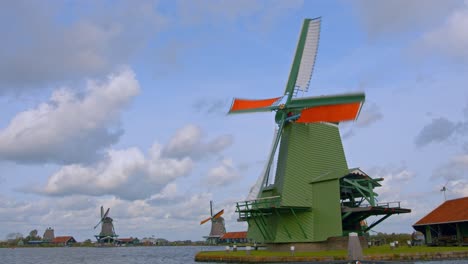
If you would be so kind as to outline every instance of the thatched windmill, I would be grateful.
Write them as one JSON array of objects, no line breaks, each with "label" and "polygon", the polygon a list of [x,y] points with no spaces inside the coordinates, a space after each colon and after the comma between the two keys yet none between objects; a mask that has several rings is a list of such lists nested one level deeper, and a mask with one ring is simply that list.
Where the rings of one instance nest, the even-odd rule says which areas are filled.
[{"label": "thatched windmill", "polygon": [[94,228],[95,230],[100,224],[101,226],[101,231],[99,235],[95,235],[95,236],[99,243],[114,243],[119,235],[116,235],[115,230],[113,224],[113,219],[107,215],[109,215],[110,208],[107,209],[105,213],[104,214],[104,209],[102,205],[101,207],[101,216],[100,220],[96,225]]},{"label": "thatched windmill", "polygon": [[211,230],[209,236],[205,236],[206,240],[208,244],[217,244],[219,238],[223,236],[226,232],[225,223],[224,224],[224,219],[225,218],[221,217],[224,212],[224,208],[215,214],[213,214],[213,204],[211,200],[210,203],[210,217],[207,218],[201,221],[200,226],[209,221],[211,221]]}]

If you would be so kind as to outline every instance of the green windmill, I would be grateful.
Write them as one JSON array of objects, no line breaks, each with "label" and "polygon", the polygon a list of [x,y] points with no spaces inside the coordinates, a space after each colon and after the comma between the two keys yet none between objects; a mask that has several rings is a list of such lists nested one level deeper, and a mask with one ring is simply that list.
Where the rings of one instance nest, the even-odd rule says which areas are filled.
[{"label": "green windmill", "polygon": [[[377,203],[377,194],[372,190],[380,185],[381,179],[373,179],[359,169],[348,169],[338,127],[339,122],[355,120],[358,116],[365,99],[365,93],[351,93],[327,96],[305,97],[298,98],[299,93],[307,92],[315,63],[320,31],[320,18],[304,20],[286,89],[283,96],[260,100],[234,99],[228,114],[276,111],[275,120],[278,126],[274,137],[270,154],[263,172],[252,189],[246,201],[238,202],[236,210],[239,214],[239,220],[248,222],[248,237],[259,242],[271,243],[314,242],[325,241],[332,237],[342,237],[353,231],[363,234],[391,215],[397,213],[405,213],[411,211],[400,207],[399,203]],[[364,220],[370,216],[382,216],[373,223],[367,226]],[[276,159],[276,172],[272,167]]]}]

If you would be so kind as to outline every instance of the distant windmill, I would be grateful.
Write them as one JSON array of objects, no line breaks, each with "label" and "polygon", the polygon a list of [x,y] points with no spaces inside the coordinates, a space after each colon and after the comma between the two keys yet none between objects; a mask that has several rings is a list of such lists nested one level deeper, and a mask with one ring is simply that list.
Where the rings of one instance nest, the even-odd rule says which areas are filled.
[{"label": "distant windmill", "polygon": [[104,209],[102,205],[101,207],[101,216],[100,220],[96,225],[94,228],[95,230],[100,224],[101,226],[101,231],[99,235],[95,235],[96,239],[101,243],[108,243],[115,242],[115,241],[118,236],[115,232],[113,224],[113,219],[107,215],[109,215],[110,208],[107,209],[105,213],[104,214]]},{"label": "distant windmill", "polygon": [[444,201],[446,201],[446,192],[448,189],[446,187],[449,181],[447,181],[443,186],[440,191],[444,193]]},{"label": "distant windmill", "polygon": [[211,226],[211,230],[209,236],[205,237],[207,239],[207,243],[212,244],[216,244],[221,236],[223,236],[226,232],[224,220],[224,218],[220,216],[222,216],[224,212],[224,208],[215,214],[213,214],[213,204],[211,200],[210,203],[210,217],[207,218],[201,221],[200,224],[201,225],[211,220],[212,225]]}]

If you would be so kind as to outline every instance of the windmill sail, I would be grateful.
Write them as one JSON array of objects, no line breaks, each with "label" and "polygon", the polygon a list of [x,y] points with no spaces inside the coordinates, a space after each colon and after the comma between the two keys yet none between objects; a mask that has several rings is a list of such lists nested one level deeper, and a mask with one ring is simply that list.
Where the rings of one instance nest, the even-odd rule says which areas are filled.
[{"label": "windmill sail", "polygon": [[298,89],[304,92],[308,91],[310,81],[313,71],[317,53],[320,33],[321,20],[319,18],[308,21],[308,27],[307,34],[304,45],[297,78],[295,86]]},{"label": "windmill sail", "polygon": [[309,84],[313,71],[318,47],[320,28],[320,18],[316,18],[314,19],[306,19],[303,24],[293,61],[289,77],[286,86],[285,92],[288,96],[288,103],[293,97],[294,93],[300,90],[304,92],[308,91]]},{"label": "windmill sail", "polygon": [[263,99],[257,100],[245,99],[235,98],[232,103],[229,113],[243,113],[254,112],[267,111],[271,111],[272,109],[271,107],[280,99],[283,97],[277,97],[275,98]]},{"label": "windmill sail", "polygon": [[[265,178],[269,176],[268,175],[267,171],[269,168],[269,164],[270,163],[266,162],[264,167],[260,174],[255,183],[251,188],[247,197],[247,200],[253,200],[257,198],[258,198],[261,189],[263,184],[266,180]],[[274,146],[275,148],[275,143],[278,132],[278,131],[279,130],[275,129],[270,150],[268,153],[272,153]]]}]

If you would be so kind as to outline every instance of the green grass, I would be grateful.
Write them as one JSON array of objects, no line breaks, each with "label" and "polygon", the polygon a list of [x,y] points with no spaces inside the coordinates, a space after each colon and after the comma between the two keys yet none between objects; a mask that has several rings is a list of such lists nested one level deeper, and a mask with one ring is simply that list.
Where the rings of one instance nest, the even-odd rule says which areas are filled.
[{"label": "green grass", "polygon": [[[347,252],[344,250],[336,250],[332,251],[309,252],[295,252],[294,256],[314,256],[318,257],[329,256],[346,256]],[[239,250],[236,252],[230,251],[228,254],[224,251],[210,251],[200,252],[200,254],[217,256],[221,255],[230,256],[246,256],[246,250]],[[264,250],[252,250],[250,255],[253,256],[291,256],[291,252],[275,252]]]},{"label": "green grass", "polygon": [[[385,246],[378,246],[369,248],[363,250],[364,255],[384,255],[388,254],[392,255],[396,254],[419,253],[436,253],[440,252],[463,251],[468,251],[468,247],[430,247],[424,246],[410,247],[412,248],[406,246],[393,249],[393,250],[387,245]],[[303,257],[343,257],[347,256],[347,250],[329,250],[331,251],[308,252],[295,252],[294,256]],[[224,251],[207,251],[198,253],[205,256],[246,256],[246,250],[239,250],[236,252],[231,251],[227,253]],[[259,251],[252,250],[250,256],[291,256],[291,252],[276,252],[264,250],[257,250]]]}]

